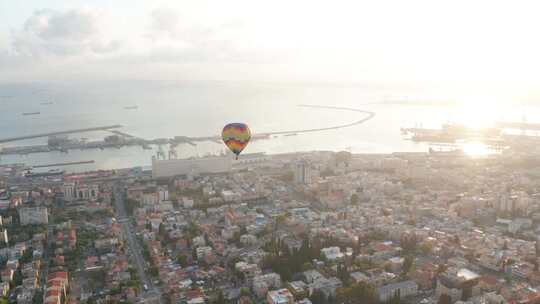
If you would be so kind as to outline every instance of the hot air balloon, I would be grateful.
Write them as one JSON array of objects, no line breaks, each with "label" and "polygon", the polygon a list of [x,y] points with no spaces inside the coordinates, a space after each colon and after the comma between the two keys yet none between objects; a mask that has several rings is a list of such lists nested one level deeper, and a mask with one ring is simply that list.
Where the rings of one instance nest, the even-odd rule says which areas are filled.
[{"label": "hot air balloon", "polygon": [[249,128],[246,124],[242,123],[231,123],[226,125],[223,129],[222,134],[222,139],[226,146],[236,155],[236,159],[238,159],[238,155],[242,152],[249,142],[251,138],[251,133]]}]

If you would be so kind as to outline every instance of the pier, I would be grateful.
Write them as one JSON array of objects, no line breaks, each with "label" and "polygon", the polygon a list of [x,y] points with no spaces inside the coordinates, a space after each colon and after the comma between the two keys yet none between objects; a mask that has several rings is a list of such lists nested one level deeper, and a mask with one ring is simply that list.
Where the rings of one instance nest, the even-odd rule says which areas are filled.
[{"label": "pier", "polygon": [[289,134],[296,134],[325,131],[334,130],[350,127],[361,124],[371,119],[376,115],[374,112],[344,107],[327,106],[313,105],[298,105],[299,107],[314,108],[322,109],[339,110],[357,112],[367,114],[367,116],[359,120],[346,124],[339,125],[327,127],[307,129],[283,131],[279,131],[255,134],[261,136],[267,136]]},{"label": "pier", "polygon": [[88,128],[76,129],[52,132],[27,135],[15,137],[7,138],[0,139],[0,143],[4,143],[23,140],[52,136],[70,134],[75,133],[79,133],[96,131],[100,131],[114,129],[123,127],[120,125],[111,125],[109,126],[105,126]]},{"label": "pier", "polygon": [[[89,142],[77,140],[68,140],[54,144],[26,146],[12,147],[6,147],[0,150],[0,155],[18,154],[23,155],[32,153],[51,152],[55,151],[60,152],[67,152],[73,149],[94,149],[119,148],[129,146],[140,146],[146,149],[152,145],[170,145],[175,147],[180,144],[187,144],[195,146],[197,142],[210,142],[221,143],[221,135],[196,137],[182,136],[176,136],[172,138],[167,138],[145,139],[117,130],[113,130],[121,127],[121,125],[106,126],[69,130],[37,134],[8,138],[0,139],[1,143],[51,136],[94,131],[107,131],[118,136],[114,138],[107,137],[102,140]],[[325,127],[295,130],[285,130],[266,132],[252,133],[251,141],[267,139],[274,135],[287,135],[292,134],[296,135],[304,133],[318,132],[334,130],[350,127],[361,124],[371,119],[375,116],[374,112],[344,107],[327,106],[317,105],[297,105],[302,107],[332,110],[349,111],[361,113],[366,115],[360,119],[349,123]]]},{"label": "pier", "polygon": [[68,166],[73,165],[88,164],[92,164],[96,162],[94,160],[90,160],[88,161],[77,161],[67,162],[57,163],[38,165],[34,165],[30,167],[35,168],[42,168],[53,167]]},{"label": "pier", "polygon": [[518,122],[497,122],[496,125],[499,128],[515,129],[526,130],[540,130],[540,123],[536,123]]},{"label": "pier", "polygon": [[[374,112],[344,107],[325,106],[315,105],[297,105],[300,107],[324,109],[336,110],[351,111],[367,114],[367,116],[359,120],[349,123],[327,127],[306,129],[276,131],[256,133],[252,134],[252,140],[269,139],[271,136],[278,135],[297,134],[315,132],[319,132],[333,130],[350,127],[361,124],[371,119],[376,115]],[[181,136],[177,136],[171,139],[171,144],[176,144],[185,143],[194,145],[194,142],[203,141],[221,142],[221,136],[217,135],[215,136],[195,137]]]}]

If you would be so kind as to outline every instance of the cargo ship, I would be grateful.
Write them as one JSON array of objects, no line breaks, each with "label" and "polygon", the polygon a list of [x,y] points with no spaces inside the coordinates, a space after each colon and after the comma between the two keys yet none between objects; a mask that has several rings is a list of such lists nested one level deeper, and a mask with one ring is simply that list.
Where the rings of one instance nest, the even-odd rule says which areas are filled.
[{"label": "cargo ship", "polygon": [[21,114],[24,116],[33,115],[38,115],[41,113],[39,112],[25,112]]},{"label": "cargo ship", "polygon": [[414,141],[427,142],[452,143],[459,140],[476,139],[489,139],[501,137],[501,129],[497,128],[469,128],[460,124],[452,124],[448,123],[443,125],[440,129],[413,128],[401,128],[401,134]]},{"label": "cargo ship", "polygon": [[56,169],[53,169],[46,172],[42,172],[34,173],[32,171],[28,170],[24,175],[24,176],[29,178],[40,177],[60,176],[65,173],[65,171]]}]

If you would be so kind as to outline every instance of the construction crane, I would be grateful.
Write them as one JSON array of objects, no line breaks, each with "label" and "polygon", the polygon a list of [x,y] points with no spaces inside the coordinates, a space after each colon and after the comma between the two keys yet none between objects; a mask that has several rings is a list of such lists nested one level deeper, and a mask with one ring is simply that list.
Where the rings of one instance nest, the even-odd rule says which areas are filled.
[{"label": "construction crane", "polygon": [[157,155],[157,159],[160,160],[164,160],[165,158],[165,153],[162,145],[158,145]]},{"label": "construction crane", "polygon": [[171,159],[176,159],[178,158],[178,154],[176,149],[177,147],[177,145],[175,145],[171,144],[169,148],[168,154],[168,158]]}]

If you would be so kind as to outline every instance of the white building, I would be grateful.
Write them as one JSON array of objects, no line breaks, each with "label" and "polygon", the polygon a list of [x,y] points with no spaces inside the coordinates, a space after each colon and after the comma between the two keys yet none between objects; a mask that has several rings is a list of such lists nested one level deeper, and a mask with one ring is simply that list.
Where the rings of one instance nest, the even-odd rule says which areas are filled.
[{"label": "white building", "polygon": [[0,242],[3,243],[8,244],[9,242],[8,234],[7,229],[3,229],[5,230],[0,230]]},{"label": "white building", "polygon": [[335,246],[336,247],[330,247],[321,249],[321,254],[329,261],[333,261],[341,259],[344,257],[344,254],[341,252],[339,247]]},{"label": "white building", "polygon": [[532,225],[532,220],[527,218],[518,218],[516,219],[515,219],[510,223],[508,227],[508,231],[511,233],[516,233],[522,229],[527,229],[531,227]]},{"label": "white building", "polygon": [[67,182],[69,183],[64,183],[62,187],[62,192],[66,201],[71,201],[76,199],[76,184],[73,182]]},{"label": "white building", "polygon": [[223,190],[221,193],[221,195],[222,199],[226,202],[230,202],[235,201],[240,199],[240,195],[237,193],[231,190]]},{"label": "white building", "polygon": [[295,164],[294,175],[294,179],[295,183],[300,184],[310,184],[312,181],[312,174],[310,165],[307,161],[303,160],[301,160]]},{"label": "white building", "polygon": [[225,173],[231,171],[232,167],[232,155],[225,155],[223,156],[214,156],[201,158],[179,159],[158,160],[154,156],[152,159],[152,178],[171,177],[179,175],[197,174],[206,173]]},{"label": "white building", "polygon": [[198,247],[196,250],[196,255],[198,260],[200,260],[209,255],[212,253],[212,248],[208,246],[204,246],[202,247]]},{"label": "white building", "polygon": [[158,193],[158,198],[159,202],[168,201],[169,199],[169,193],[167,189],[163,188],[159,188]]},{"label": "white building", "polygon": [[254,292],[259,298],[263,298],[267,294],[268,290],[272,289],[276,289],[281,287],[281,279],[279,274],[275,273],[269,273],[264,275],[260,275],[253,278],[253,282],[252,287]]},{"label": "white building", "polygon": [[81,184],[73,182],[63,183],[62,192],[64,196],[64,200],[68,201],[79,200],[86,200],[90,199],[93,200],[97,199],[99,195],[99,186],[96,184]]},{"label": "white building", "polygon": [[410,281],[405,281],[397,283],[387,285],[376,288],[376,293],[378,298],[380,302],[385,302],[391,299],[395,296],[399,296],[401,300],[402,299],[409,296],[413,296],[417,294],[418,290],[418,285],[414,281],[408,280]]},{"label": "white building", "polygon": [[253,245],[257,242],[257,238],[255,235],[247,234],[243,234],[245,235],[241,235],[240,239],[240,243],[244,245],[244,246],[248,246]]},{"label": "white building", "polygon": [[235,162],[235,165],[239,164],[243,165],[252,164],[250,165],[257,164],[264,164],[270,161],[271,159],[272,158],[264,153],[250,153],[248,154],[242,154],[239,158],[237,162]]},{"label": "white building", "polygon": [[48,224],[48,211],[46,207],[25,207],[19,209],[20,225],[40,224]]},{"label": "white building", "polygon": [[192,208],[194,205],[194,200],[186,197],[183,197],[182,200],[182,206],[185,208]]},{"label": "white building", "polygon": [[290,304],[294,303],[294,297],[291,292],[287,289],[283,288],[285,289],[273,290],[275,291],[269,291],[267,295],[267,300],[268,304]]},{"label": "white building", "polygon": [[153,191],[149,191],[144,193],[143,192],[142,201],[143,205],[148,206],[156,205],[157,204],[159,200],[159,194]]}]

